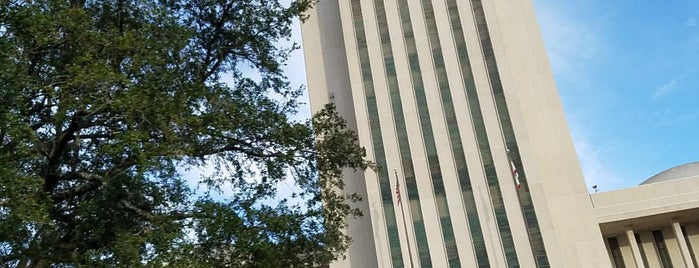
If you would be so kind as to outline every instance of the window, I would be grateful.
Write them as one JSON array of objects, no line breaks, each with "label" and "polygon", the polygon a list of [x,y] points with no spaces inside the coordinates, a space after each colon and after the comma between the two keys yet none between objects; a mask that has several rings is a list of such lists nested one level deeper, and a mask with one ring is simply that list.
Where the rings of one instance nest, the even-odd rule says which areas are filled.
[{"label": "window", "polygon": [[691,243],[689,239],[689,236],[686,230],[685,226],[682,225],[681,228],[684,238],[685,241],[687,245],[692,260],[695,265],[697,264],[697,260]]},{"label": "window", "polygon": [[613,262],[614,267],[617,268],[626,268],[623,258],[621,250],[618,241],[616,237],[609,237],[607,239],[609,246],[610,251]]},{"label": "window", "polygon": [[[519,165],[520,157],[516,140],[510,118],[508,109],[503,91],[503,86],[499,75],[496,57],[491,40],[482,2],[481,0],[472,0],[470,1],[475,19],[477,32],[491,87],[491,93],[494,99],[498,117],[507,148],[511,151],[512,161]],[[537,267],[550,267],[547,255],[536,216],[531,196],[528,187],[524,167],[519,172],[523,188],[518,193],[518,197],[527,227],[528,234],[532,247],[532,252],[536,260]],[[465,77],[472,77],[470,70],[467,72],[462,69],[462,74],[466,83],[466,92],[470,102],[473,101],[477,103],[477,98],[472,97],[475,93],[469,94],[470,91],[475,92],[475,87],[472,79],[468,80]],[[492,165],[492,158],[490,154],[489,148],[487,148],[488,159],[483,157],[484,163]],[[509,230],[507,230],[507,234],[502,235],[503,244],[510,243]],[[480,109],[477,104],[470,106],[472,113],[480,113]],[[509,265],[512,258],[516,259],[516,254],[513,249],[507,257]],[[479,133],[477,126],[476,132],[479,139],[487,133]],[[474,125],[483,124],[475,118],[473,119]],[[497,200],[493,200],[493,204],[497,207]],[[463,36],[457,36],[457,43],[462,37]],[[500,193],[491,193],[491,196],[495,196]],[[496,207],[495,215],[499,214]],[[485,170],[488,171],[489,167],[487,165]],[[506,246],[506,255],[509,253]]]},{"label": "window", "polygon": [[661,263],[661,268],[673,268],[670,255],[667,247],[665,241],[663,234],[661,230],[653,230],[652,233],[656,250]]},{"label": "window", "polygon": [[365,94],[371,134],[377,168],[377,172],[386,223],[386,227],[390,247],[391,257],[394,266],[403,267],[403,260],[401,254],[401,247],[396,222],[395,213],[393,207],[392,193],[389,180],[382,138],[375,93],[374,94],[373,80],[370,62],[369,64],[368,48],[366,40],[360,3],[358,0],[351,0],[351,10],[361,70],[362,83]]},{"label": "window", "polygon": [[634,235],[637,245],[639,249],[642,260],[645,267],[650,267],[649,265],[645,251],[643,247],[642,242],[638,233],[634,233]]}]

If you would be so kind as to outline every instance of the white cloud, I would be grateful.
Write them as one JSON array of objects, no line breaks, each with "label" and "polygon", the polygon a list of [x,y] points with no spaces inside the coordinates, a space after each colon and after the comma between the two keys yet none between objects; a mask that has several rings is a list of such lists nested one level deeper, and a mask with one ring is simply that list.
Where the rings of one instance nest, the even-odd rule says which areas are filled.
[{"label": "white cloud", "polygon": [[686,25],[689,27],[695,27],[697,24],[697,18],[695,17],[691,17],[687,20]]},{"label": "white cloud", "polygon": [[656,89],[653,93],[651,97],[651,100],[656,100],[676,90],[677,88],[678,83],[680,79],[679,78],[675,78]]}]

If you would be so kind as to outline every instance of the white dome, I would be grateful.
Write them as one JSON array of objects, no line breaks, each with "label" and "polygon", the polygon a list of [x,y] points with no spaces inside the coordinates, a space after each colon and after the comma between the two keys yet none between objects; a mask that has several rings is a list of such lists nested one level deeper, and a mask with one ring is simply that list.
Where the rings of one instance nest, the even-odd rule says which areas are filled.
[{"label": "white dome", "polygon": [[699,162],[694,162],[685,164],[674,167],[661,172],[649,178],[641,183],[640,185],[673,180],[685,178],[695,176],[699,176]]}]

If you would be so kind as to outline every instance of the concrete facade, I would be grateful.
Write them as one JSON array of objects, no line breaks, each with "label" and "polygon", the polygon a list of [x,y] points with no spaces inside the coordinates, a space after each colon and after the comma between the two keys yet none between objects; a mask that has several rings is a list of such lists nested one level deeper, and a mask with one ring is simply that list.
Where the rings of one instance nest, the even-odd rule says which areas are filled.
[{"label": "concrete facade", "polygon": [[630,267],[693,268],[698,267],[697,256],[699,256],[699,161],[669,169],[643,182],[640,186],[614,191],[591,194],[591,198],[610,259],[614,267]]},{"label": "concrete facade", "polygon": [[[316,111],[329,102],[333,102],[356,131],[371,160],[378,164],[377,171],[346,175],[347,191],[363,194],[366,202],[360,204],[365,217],[351,220],[347,232],[354,239],[346,259],[333,263],[332,267],[610,267],[610,263],[575,153],[530,0],[501,1],[359,0],[335,1],[319,1],[303,26],[303,38],[312,110]],[[397,202],[396,187],[403,201]]]}]

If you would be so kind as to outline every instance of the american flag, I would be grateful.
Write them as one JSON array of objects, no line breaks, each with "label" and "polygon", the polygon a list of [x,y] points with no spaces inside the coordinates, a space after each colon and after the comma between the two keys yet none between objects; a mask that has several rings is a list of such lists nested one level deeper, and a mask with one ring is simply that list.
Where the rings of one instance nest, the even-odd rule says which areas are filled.
[{"label": "american flag", "polygon": [[396,180],[396,187],[395,191],[397,198],[397,204],[400,205],[401,203],[401,198],[399,184],[399,180]]}]

